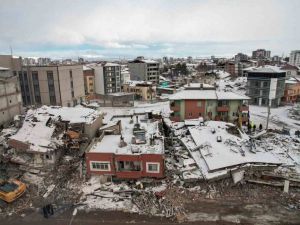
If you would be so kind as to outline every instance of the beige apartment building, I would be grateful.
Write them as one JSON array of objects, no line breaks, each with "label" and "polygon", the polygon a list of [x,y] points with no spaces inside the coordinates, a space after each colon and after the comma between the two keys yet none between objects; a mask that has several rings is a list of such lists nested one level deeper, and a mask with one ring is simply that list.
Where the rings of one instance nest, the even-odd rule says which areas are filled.
[{"label": "beige apartment building", "polygon": [[1,67],[0,68],[0,127],[4,126],[11,122],[16,115],[21,115],[22,105],[20,86],[19,85],[17,76],[13,75],[13,72],[7,68]]},{"label": "beige apartment building", "polygon": [[94,69],[87,66],[83,66],[84,85],[85,90],[85,94],[87,95],[91,95],[95,93],[95,78]]},{"label": "beige apartment building", "polygon": [[155,99],[156,95],[156,90],[153,86],[152,82],[138,81],[129,81],[123,84],[122,85],[122,92],[130,93],[134,93],[135,95],[135,100],[143,100],[148,101],[146,100],[151,100]]},{"label": "beige apartment building", "polygon": [[[23,100],[25,98],[24,105],[50,105],[69,106],[74,106],[83,101],[85,96],[84,86],[83,69],[82,65],[51,65],[47,66],[29,66],[23,67],[23,70],[21,76],[19,76]],[[28,99],[27,96],[31,96]]]}]

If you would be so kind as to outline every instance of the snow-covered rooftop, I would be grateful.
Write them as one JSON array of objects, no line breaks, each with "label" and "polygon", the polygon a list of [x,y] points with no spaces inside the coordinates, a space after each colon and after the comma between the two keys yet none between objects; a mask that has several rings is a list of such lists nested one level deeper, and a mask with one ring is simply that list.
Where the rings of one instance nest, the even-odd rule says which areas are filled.
[{"label": "snow-covered rooftop", "polygon": [[101,112],[89,108],[81,107],[69,107],[49,106],[43,106],[37,109],[36,110],[36,114],[46,114],[50,115],[54,117],[58,117],[60,116],[63,121],[68,121],[72,124],[73,123],[85,123],[89,124],[93,123],[95,119],[99,117],[101,114]]},{"label": "snow-covered rooftop", "polygon": [[192,83],[184,85],[184,88],[188,89],[189,88],[200,88],[201,86],[205,89],[206,88],[214,88],[214,86],[209,84],[203,83]]},{"label": "snow-covered rooftop", "polygon": [[136,87],[134,86],[141,84],[151,85],[152,83],[153,82],[141,81],[131,80],[124,83],[127,84],[132,87]]},{"label": "snow-covered rooftop", "polygon": [[22,127],[20,129],[16,134],[11,136],[10,139],[16,140],[22,142],[29,144],[29,151],[43,152],[47,152],[47,151],[52,149],[55,147],[55,143],[53,142],[52,137],[55,127],[54,125],[47,126],[46,124],[48,120],[49,120],[51,116],[46,114],[40,114],[36,113],[36,110],[29,110],[26,115],[25,120]]},{"label": "snow-covered rooftop", "polygon": [[284,72],[279,68],[281,67],[266,65],[265,66],[261,66],[257,67],[246,68],[245,70],[249,72],[264,73],[280,73]]},{"label": "snow-covered rooftop", "polygon": [[[140,118],[143,116],[139,116],[139,122],[142,129],[146,130],[145,137],[146,143],[138,144],[132,144],[133,130],[136,118],[133,118],[134,123],[130,123],[130,117],[122,118],[114,118],[113,121],[117,120],[121,120],[122,136],[127,144],[127,146],[123,147],[119,147],[121,135],[106,135],[98,142],[93,145],[89,151],[90,152],[103,153],[126,154],[164,154],[164,146],[162,136],[159,132],[158,125],[158,121],[152,122],[148,120],[141,120]],[[150,137],[155,136],[158,138],[154,138],[154,142],[151,146],[150,141]]]},{"label": "snow-covered rooftop", "polygon": [[250,98],[247,96],[228,91],[224,91],[208,90],[183,90],[181,91],[176,93],[170,96],[169,100],[179,100],[186,99],[195,100],[200,99],[215,100],[219,99],[220,100],[246,100]]},{"label": "snow-covered rooftop", "polygon": [[110,62],[107,62],[107,64],[106,62],[104,66],[121,66],[119,64]]},{"label": "snow-covered rooftop", "polygon": [[27,113],[23,124],[19,131],[14,135],[9,138],[11,139],[26,143],[30,145],[29,150],[31,151],[46,152],[51,149],[55,148],[56,144],[61,142],[60,141],[52,137],[55,129],[55,125],[51,123],[46,123],[51,119],[56,121],[59,120],[59,116],[63,121],[68,121],[72,124],[73,123],[85,123],[89,124],[93,123],[95,119],[99,117],[101,113],[92,109],[81,107],[70,108],[68,107],[55,107],[43,106],[37,109],[30,109]]},{"label": "snow-covered rooftop", "polygon": [[[229,133],[226,129],[230,126],[235,126],[226,122],[209,121],[206,126],[196,126],[188,128],[192,138],[199,150],[207,165],[209,170],[212,171],[229,167],[250,163],[262,163],[277,164],[281,164],[281,162],[276,156],[269,152],[259,149],[255,152],[250,151],[246,144],[249,139],[247,135],[243,134],[241,138]],[[217,142],[217,136],[221,136],[222,140],[221,142]],[[210,130],[215,129],[215,134]],[[240,154],[243,150],[244,155]]]}]

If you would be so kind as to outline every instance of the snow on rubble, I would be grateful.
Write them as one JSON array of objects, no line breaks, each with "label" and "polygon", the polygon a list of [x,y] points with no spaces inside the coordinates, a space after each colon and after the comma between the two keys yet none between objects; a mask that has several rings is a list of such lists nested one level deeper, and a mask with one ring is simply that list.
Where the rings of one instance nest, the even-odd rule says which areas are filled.
[{"label": "snow on rubble", "polygon": [[[180,140],[182,145],[186,148],[190,156],[192,157],[200,171],[203,178],[207,180],[229,176],[234,171],[250,168],[263,168],[267,170],[276,168],[280,166],[283,167],[294,168],[295,172],[299,170],[299,154],[300,142],[295,136],[286,136],[276,133],[269,133],[263,132],[259,135],[254,135],[250,136],[232,124],[218,121],[208,121],[201,125],[185,126],[183,122],[168,124],[172,126],[174,136]],[[183,151],[179,147],[178,151]]]}]

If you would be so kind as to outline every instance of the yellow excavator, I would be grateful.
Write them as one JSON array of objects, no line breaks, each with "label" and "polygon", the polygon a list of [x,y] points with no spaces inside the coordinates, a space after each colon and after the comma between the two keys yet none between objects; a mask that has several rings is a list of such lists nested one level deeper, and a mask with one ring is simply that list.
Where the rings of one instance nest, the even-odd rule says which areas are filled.
[{"label": "yellow excavator", "polygon": [[14,201],[25,193],[26,189],[26,185],[22,182],[18,180],[14,179],[10,180],[1,180],[0,178],[0,200],[2,200],[8,203],[10,203]]}]

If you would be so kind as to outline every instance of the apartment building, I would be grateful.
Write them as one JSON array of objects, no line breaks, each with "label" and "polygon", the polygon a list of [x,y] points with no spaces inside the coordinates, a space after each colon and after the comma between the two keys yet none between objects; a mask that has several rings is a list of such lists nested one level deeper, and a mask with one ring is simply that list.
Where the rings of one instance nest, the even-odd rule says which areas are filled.
[{"label": "apartment building", "polygon": [[192,83],[190,86],[185,86],[184,90],[176,93],[170,97],[170,108],[172,112],[171,116],[171,120],[178,122],[179,121],[183,121],[187,119],[198,119],[200,116],[206,120],[217,120],[243,123],[247,123],[248,117],[249,108],[247,104],[249,97],[229,91],[226,92],[214,90],[211,86]]},{"label": "apartment building", "polygon": [[239,53],[234,56],[235,62],[245,61],[248,60],[249,56],[248,58],[248,55],[241,53]]},{"label": "apartment building", "polygon": [[83,66],[84,85],[85,93],[86,95],[90,95],[95,93],[95,76],[94,69],[87,66]]},{"label": "apartment building", "polygon": [[153,86],[152,82],[138,81],[128,81],[122,85],[122,92],[129,93],[134,93],[135,95],[135,99],[138,100],[151,100],[155,99],[156,95],[156,89],[153,88]]},{"label": "apartment building", "polygon": [[142,57],[138,57],[134,60],[129,62],[128,65],[131,76],[131,80],[144,81],[148,81],[157,84],[159,83],[159,63],[153,60],[147,60]]},{"label": "apartment building", "polygon": [[282,97],[282,101],[284,104],[295,103],[300,101],[300,78],[296,78],[292,77],[285,81],[285,86],[284,97]]},{"label": "apartment building", "polygon": [[269,102],[269,99],[271,99],[271,107],[277,107],[281,104],[281,99],[284,95],[286,72],[282,70],[278,67],[272,66],[262,66],[260,67],[256,67],[248,68],[244,70],[246,74],[247,78],[247,96],[251,97],[250,104],[262,106],[268,106]]},{"label": "apartment building", "polygon": [[29,66],[23,67],[23,70],[19,77],[22,94],[23,101],[24,105],[48,105],[71,106],[75,106],[80,102],[84,100],[85,93],[84,88],[83,69],[82,65],[50,65],[48,66]]},{"label": "apartment building", "polygon": [[156,118],[151,112],[144,115],[132,115],[129,117],[128,115],[124,115],[119,118],[113,118],[110,123],[101,128],[103,133],[90,144],[86,151],[86,159],[87,175],[98,175],[111,180],[115,178],[120,179],[160,178],[164,178],[165,174],[164,149],[164,139],[160,129],[161,122],[161,118]]},{"label": "apartment building", "polygon": [[269,59],[271,56],[271,51],[263,49],[258,49],[252,52],[252,58],[255,59]]},{"label": "apartment building", "polygon": [[290,54],[289,60],[289,64],[293,65],[294,66],[300,67],[300,50],[294,50],[296,51],[292,51]]},{"label": "apartment building", "polygon": [[296,66],[288,64],[286,64],[282,66],[281,67],[280,69],[286,72],[286,76],[287,78],[294,77],[298,77],[296,76],[300,77],[300,69]]},{"label": "apartment building", "polygon": [[101,62],[103,63],[93,64],[92,64],[88,66],[94,69],[95,79],[95,94],[105,95],[107,94],[116,93],[121,91],[121,67],[119,64],[115,63],[105,62]]},{"label": "apartment building", "polygon": [[21,93],[19,84],[18,79],[16,75],[13,75],[13,72],[7,68],[1,67],[0,68],[0,127],[5,125],[12,121],[15,116],[21,114],[22,106]]}]

